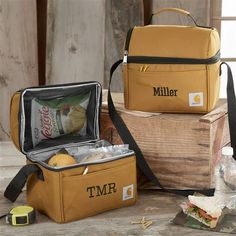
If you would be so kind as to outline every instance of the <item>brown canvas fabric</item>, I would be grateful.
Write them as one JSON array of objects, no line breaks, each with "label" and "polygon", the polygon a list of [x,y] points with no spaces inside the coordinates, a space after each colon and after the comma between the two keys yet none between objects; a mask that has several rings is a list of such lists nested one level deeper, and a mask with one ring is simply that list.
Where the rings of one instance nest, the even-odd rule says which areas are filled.
[{"label": "brown canvas fabric", "polygon": [[[181,26],[149,25],[145,26],[134,27],[131,36],[128,49],[128,63],[123,63],[124,92],[125,106],[127,109],[151,112],[172,112],[195,113],[204,113],[213,109],[218,99],[219,95],[220,79],[219,66],[220,62],[218,61],[212,64],[196,64],[160,63],[145,63],[145,57],[150,57],[196,59],[208,59],[214,57],[220,49],[220,41],[218,33],[216,29],[190,26]],[[129,57],[138,57],[142,62],[137,63],[129,62]]]},{"label": "brown canvas fabric", "polygon": [[10,130],[11,138],[13,142],[18,149],[20,149],[19,138],[19,127],[18,116],[19,112],[20,98],[20,94],[21,93],[17,92],[12,96],[10,107]]},{"label": "brown canvas fabric", "polygon": [[[36,173],[30,175],[27,182],[27,200],[29,204],[37,210],[47,215],[55,221],[61,223],[76,220],[97,214],[101,212],[134,204],[137,198],[136,160],[135,156],[132,151],[129,156],[125,155],[115,159],[98,163],[90,163],[89,165],[73,166],[69,168],[55,169],[49,166],[47,167],[43,166],[40,161],[32,160],[30,155],[24,150],[29,164],[37,165],[43,174],[44,181],[40,179]],[[21,92],[16,92],[12,97],[10,109],[10,118],[11,136],[12,140],[18,149],[22,151],[20,139],[21,125],[19,117],[21,117]],[[53,147],[56,153],[59,149]],[[83,173],[87,167],[87,174]]]},{"label": "brown canvas fabric", "polygon": [[28,204],[32,206],[39,211],[47,215],[55,221],[59,223],[76,220],[97,214],[109,210],[135,204],[137,196],[136,175],[136,165],[135,156],[131,156],[115,161],[107,163],[88,166],[89,170],[86,176],[82,174],[85,168],[86,167],[80,167],[62,171],[52,171],[40,166],[43,172],[44,177],[44,181],[39,180],[35,174],[30,177],[27,184],[27,198]]}]

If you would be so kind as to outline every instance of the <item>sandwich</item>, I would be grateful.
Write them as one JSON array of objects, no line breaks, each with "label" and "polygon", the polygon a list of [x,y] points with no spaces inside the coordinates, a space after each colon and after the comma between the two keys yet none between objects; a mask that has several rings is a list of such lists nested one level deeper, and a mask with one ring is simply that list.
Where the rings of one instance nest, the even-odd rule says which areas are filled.
[{"label": "sandwich", "polygon": [[222,211],[220,207],[219,206],[219,201],[220,200],[215,197],[197,196],[188,195],[189,202],[182,205],[181,206],[184,212],[184,213],[200,222],[205,225],[211,228],[215,228],[220,217],[222,213]]}]

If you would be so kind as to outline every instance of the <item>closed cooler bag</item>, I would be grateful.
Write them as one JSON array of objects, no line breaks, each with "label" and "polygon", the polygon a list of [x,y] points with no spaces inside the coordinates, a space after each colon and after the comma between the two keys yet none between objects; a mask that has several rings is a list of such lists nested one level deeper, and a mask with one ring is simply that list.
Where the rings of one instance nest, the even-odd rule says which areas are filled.
[{"label": "closed cooler bag", "polygon": [[171,11],[184,14],[191,18],[196,26],[181,26],[151,25],[134,27],[128,31],[125,46],[124,58],[114,63],[110,70],[110,77],[108,91],[108,105],[109,115],[119,135],[124,143],[128,143],[133,151],[134,149],[137,159],[137,166],[150,182],[154,186],[171,193],[187,196],[197,191],[207,195],[214,195],[214,189],[186,189],[182,190],[174,189],[167,189],[159,182],[158,175],[154,174],[150,165],[146,162],[145,157],[125,123],[117,111],[113,102],[111,91],[111,85],[113,73],[121,63],[123,67],[124,89],[124,102],[127,109],[144,111],[149,112],[168,112],[191,113],[205,113],[213,109],[217,102],[219,93],[221,69],[224,64],[226,66],[228,75],[227,88],[228,121],[230,133],[231,144],[236,154],[236,103],[233,78],[230,66],[224,62],[220,62],[220,56],[219,51],[220,43],[219,36],[216,29],[210,27],[198,26],[195,21],[189,13],[181,9],[172,8],[162,9],[153,15],[166,11]]},{"label": "closed cooler bag", "polygon": [[63,152],[72,153],[77,151],[84,150],[84,155],[88,154],[90,149],[94,151],[95,156],[99,153],[95,152],[104,148],[116,148],[104,140],[99,140],[99,122],[101,103],[101,85],[97,82],[88,82],[83,83],[27,88],[15,93],[12,98],[10,119],[12,140],[18,149],[27,156],[27,164],[19,172],[9,184],[4,194],[9,199],[14,202],[20,193],[27,180],[27,203],[39,211],[47,215],[55,221],[61,223],[75,220],[94,215],[101,212],[134,204],[137,196],[136,175],[136,161],[134,152],[128,149],[124,150],[117,147],[116,153],[112,156],[107,156],[102,159],[88,160],[82,163],[78,162],[74,164],[58,167],[49,165],[48,161],[50,157],[58,153]]},{"label": "closed cooler bag", "polygon": [[152,15],[160,14],[167,11],[180,13],[189,16],[196,26],[169,25],[156,25],[136,26],[128,31],[125,43],[123,65],[124,93],[125,108],[132,110],[136,110],[150,112],[168,112],[191,113],[205,113],[211,111],[215,106],[218,100],[220,78],[219,74],[220,54],[220,41],[218,33],[215,28],[198,26],[190,14],[190,13],[184,10],[175,8],[165,8]]}]

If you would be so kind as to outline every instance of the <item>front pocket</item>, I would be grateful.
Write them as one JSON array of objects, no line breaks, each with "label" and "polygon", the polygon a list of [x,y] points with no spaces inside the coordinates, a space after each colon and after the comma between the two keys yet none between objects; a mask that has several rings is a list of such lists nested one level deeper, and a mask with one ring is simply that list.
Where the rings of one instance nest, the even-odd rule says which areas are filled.
[{"label": "front pocket", "polygon": [[207,109],[207,91],[208,87],[207,84],[206,67],[202,65],[150,65],[130,64],[128,69],[129,99],[129,105],[128,109],[152,112],[205,112]]},{"label": "front pocket", "polygon": [[136,199],[136,169],[135,156],[130,156],[132,157],[127,158],[123,165],[112,167],[108,169],[86,174],[86,175],[69,176],[62,178],[62,188],[63,200],[62,198],[64,213],[64,218],[65,222],[79,219],[93,215],[108,210],[130,205],[134,203]]}]

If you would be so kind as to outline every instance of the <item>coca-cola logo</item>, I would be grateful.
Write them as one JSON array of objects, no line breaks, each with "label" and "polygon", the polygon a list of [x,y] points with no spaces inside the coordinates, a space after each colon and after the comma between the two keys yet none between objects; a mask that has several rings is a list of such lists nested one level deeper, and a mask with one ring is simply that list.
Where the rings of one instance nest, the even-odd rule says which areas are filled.
[{"label": "coca-cola logo", "polygon": [[49,138],[51,138],[52,134],[52,120],[49,114],[49,108],[45,106],[43,106],[40,112],[41,114],[41,133],[44,137],[48,139]]}]

